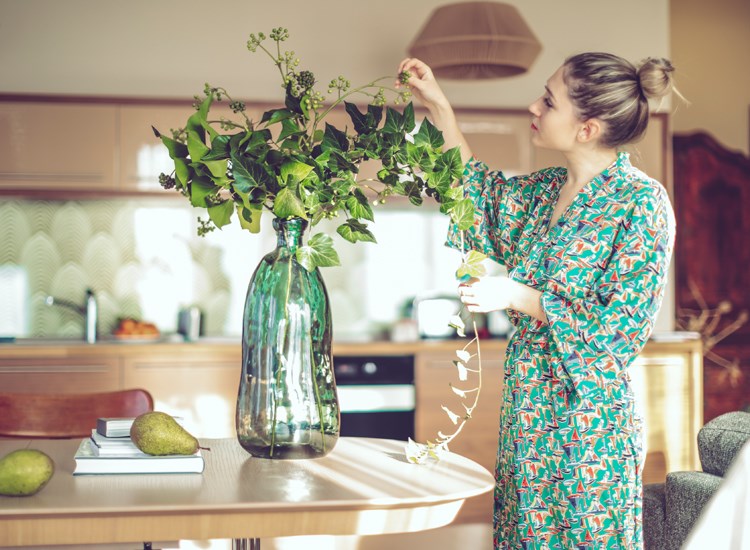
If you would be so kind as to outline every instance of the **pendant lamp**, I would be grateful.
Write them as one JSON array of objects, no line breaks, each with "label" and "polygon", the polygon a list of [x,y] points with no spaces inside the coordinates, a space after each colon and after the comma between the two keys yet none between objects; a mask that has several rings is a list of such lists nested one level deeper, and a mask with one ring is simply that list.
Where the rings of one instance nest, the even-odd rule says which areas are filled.
[{"label": "pendant lamp", "polygon": [[463,2],[440,6],[434,10],[408,49],[409,55],[420,59],[429,65],[437,77],[459,79],[482,79],[508,77],[527,72],[541,50],[541,44],[514,6],[497,2]]}]

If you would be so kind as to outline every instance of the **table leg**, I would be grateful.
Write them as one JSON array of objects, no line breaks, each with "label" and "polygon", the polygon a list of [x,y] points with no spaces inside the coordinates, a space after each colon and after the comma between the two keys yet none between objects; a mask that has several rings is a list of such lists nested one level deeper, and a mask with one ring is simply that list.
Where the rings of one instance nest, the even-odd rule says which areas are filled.
[{"label": "table leg", "polygon": [[242,539],[233,539],[232,544],[232,550],[261,550],[261,538],[244,538]]}]

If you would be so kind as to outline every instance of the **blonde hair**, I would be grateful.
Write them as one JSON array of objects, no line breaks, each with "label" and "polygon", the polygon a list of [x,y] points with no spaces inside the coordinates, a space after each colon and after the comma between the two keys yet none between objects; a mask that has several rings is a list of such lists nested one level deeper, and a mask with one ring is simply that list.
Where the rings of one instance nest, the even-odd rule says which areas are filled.
[{"label": "blonde hair", "polygon": [[649,100],[660,99],[673,91],[679,94],[674,86],[672,75],[674,68],[669,60],[662,58],[647,58],[637,67],[626,60],[613,54],[595,52],[573,55],[564,61],[564,78],[570,98],[582,120],[597,118],[605,123],[601,141],[602,145],[614,148],[637,141],[645,134],[649,118]]}]

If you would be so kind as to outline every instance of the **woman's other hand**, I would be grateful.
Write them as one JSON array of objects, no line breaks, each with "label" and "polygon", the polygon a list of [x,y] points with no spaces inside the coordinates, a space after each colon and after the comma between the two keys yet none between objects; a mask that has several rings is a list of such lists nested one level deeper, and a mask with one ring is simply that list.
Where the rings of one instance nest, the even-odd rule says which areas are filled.
[{"label": "woman's other hand", "polygon": [[546,323],[547,318],[540,301],[542,293],[538,290],[504,276],[491,276],[479,278],[472,278],[460,284],[458,288],[459,299],[471,313],[484,313],[501,310],[510,309],[529,315]]}]

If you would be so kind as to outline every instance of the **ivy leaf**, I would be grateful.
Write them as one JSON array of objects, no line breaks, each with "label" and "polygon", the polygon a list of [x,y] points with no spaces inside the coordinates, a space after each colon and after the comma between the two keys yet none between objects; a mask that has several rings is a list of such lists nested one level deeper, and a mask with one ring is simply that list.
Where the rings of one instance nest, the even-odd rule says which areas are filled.
[{"label": "ivy leaf", "polygon": [[404,133],[409,134],[413,131],[416,126],[415,119],[413,103],[409,102],[405,107],[402,113]]},{"label": "ivy leaf", "polygon": [[384,132],[392,134],[399,134],[403,135],[407,133],[405,127],[404,116],[394,109],[389,106],[386,110],[386,120],[383,129]]},{"label": "ivy leaf", "polygon": [[460,417],[445,406],[444,405],[440,407],[447,413],[447,414],[454,425],[457,424],[458,421]]},{"label": "ivy leaf", "polygon": [[280,168],[279,176],[281,180],[284,184],[288,184],[290,180],[297,183],[305,179],[313,169],[313,166],[295,160],[291,160],[284,163]]},{"label": "ivy leaf", "polygon": [[474,211],[474,207],[471,199],[462,199],[455,204],[449,213],[452,221],[456,224],[458,229],[462,231],[467,230],[473,225]]},{"label": "ivy leaf", "polygon": [[207,207],[206,198],[209,195],[216,193],[219,189],[209,178],[201,176],[197,176],[193,178],[190,187],[190,200],[192,205],[198,207]]},{"label": "ivy leaf", "polygon": [[242,228],[248,230],[254,234],[258,234],[260,231],[260,221],[262,213],[262,206],[258,205],[252,205],[249,207],[242,205],[237,205],[237,211],[240,224]]},{"label": "ivy leaf", "polygon": [[337,233],[350,242],[354,243],[358,241],[373,242],[373,243],[377,242],[373,234],[368,230],[366,225],[355,219],[351,218],[337,228]]},{"label": "ivy leaf", "polygon": [[458,315],[453,315],[450,319],[449,326],[456,329],[457,333],[460,337],[465,337],[465,325],[462,318]]},{"label": "ivy leaf", "polygon": [[454,359],[453,363],[457,368],[459,380],[462,381],[466,381],[468,376],[468,371],[465,365],[460,361],[455,361]]},{"label": "ivy leaf", "polygon": [[345,152],[349,150],[349,142],[346,133],[337,129],[332,125],[326,123],[324,137],[321,146],[323,151],[330,150],[337,150]]},{"label": "ivy leaf", "polygon": [[261,123],[267,123],[266,126],[288,119],[294,116],[293,112],[287,109],[273,109],[263,113],[261,120]]},{"label": "ivy leaf", "polygon": [[444,145],[444,139],[442,134],[426,117],[421,124],[418,132],[414,136],[414,145],[419,145],[426,146],[437,149]]},{"label": "ivy leaf", "polygon": [[456,387],[451,384],[449,384],[453,392],[457,395],[462,398],[466,398],[466,392]]},{"label": "ivy leaf", "polygon": [[349,102],[344,102],[346,112],[348,113],[354,126],[355,131],[359,134],[368,133],[371,128],[371,124],[368,124],[368,119],[367,115],[359,111],[358,107],[354,104]]},{"label": "ivy leaf", "polygon": [[373,212],[368,200],[363,191],[356,187],[351,194],[346,200],[346,207],[350,214],[354,218],[363,218],[370,221],[374,221]]},{"label": "ivy leaf", "polygon": [[230,200],[226,200],[219,204],[210,206],[207,209],[210,218],[215,225],[220,228],[230,223],[232,213],[234,212],[234,203]]},{"label": "ivy leaf", "polygon": [[156,136],[161,139],[162,143],[167,147],[170,158],[174,159],[181,158],[185,158],[189,155],[186,145],[162,134],[154,127],[152,125],[152,129]]},{"label": "ivy leaf", "polygon": [[207,161],[227,159],[230,157],[230,141],[232,137],[231,135],[218,135],[211,140],[210,149],[209,153],[202,158],[203,161]]},{"label": "ivy leaf", "polygon": [[273,211],[276,216],[283,219],[294,217],[307,218],[303,203],[293,190],[287,187],[281,189],[275,198],[274,202]]},{"label": "ivy leaf", "polygon": [[184,188],[185,186],[191,178],[191,170],[187,161],[183,158],[174,158],[176,181]]},{"label": "ivy leaf", "polygon": [[470,250],[456,272],[456,278],[463,280],[470,278],[485,276],[486,272],[486,268],[482,263],[487,257],[482,253],[475,250]]},{"label": "ivy leaf", "polygon": [[187,146],[190,157],[193,162],[200,161],[209,152],[209,148],[205,145],[203,137],[197,132],[193,130],[188,130],[187,135]]},{"label": "ivy leaf", "polygon": [[275,182],[275,178],[269,174],[263,166],[257,163],[253,163],[246,159],[232,156],[232,174],[234,178],[234,188],[238,191],[245,193],[249,193],[252,188],[269,188]]},{"label": "ivy leaf", "polygon": [[294,120],[288,118],[282,120],[282,129],[277,139],[280,141],[290,136],[298,135],[305,132],[300,128]]},{"label": "ivy leaf", "polygon": [[333,239],[325,234],[319,233],[314,235],[308,240],[307,245],[297,249],[296,254],[296,259],[307,271],[312,272],[318,267],[323,267],[336,266],[340,265],[340,259],[333,247]]},{"label": "ivy leaf", "polygon": [[203,159],[201,162],[209,171],[214,178],[225,178],[227,171],[228,159],[218,160],[207,160]]}]

